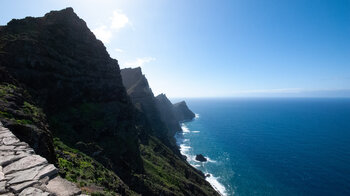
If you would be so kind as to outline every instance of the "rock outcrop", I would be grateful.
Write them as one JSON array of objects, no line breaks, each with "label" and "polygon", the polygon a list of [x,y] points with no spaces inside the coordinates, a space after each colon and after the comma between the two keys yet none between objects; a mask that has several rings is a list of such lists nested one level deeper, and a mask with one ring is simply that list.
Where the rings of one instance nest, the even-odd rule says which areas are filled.
[{"label": "rock outcrop", "polygon": [[160,110],[161,117],[164,123],[168,126],[171,131],[173,136],[176,132],[181,131],[183,131],[182,130],[179,124],[181,122],[193,120],[195,116],[195,115],[187,106],[186,102],[182,101],[178,103],[172,104],[165,94],[161,94],[156,97],[156,102],[159,112]]},{"label": "rock outcrop", "polygon": [[76,185],[58,176],[58,169],[53,164],[49,164],[47,160],[39,155],[35,155],[34,150],[26,143],[21,141],[8,129],[4,127],[0,121],[0,194],[5,195],[17,195],[21,196],[32,195],[46,195],[69,196],[78,195],[82,192]]},{"label": "rock outcrop", "polygon": [[[123,84],[117,60],[111,58],[102,42],[97,40],[84,21],[75,14],[71,7],[60,11],[53,11],[40,18],[28,17],[24,19],[10,21],[7,25],[0,28],[0,120],[18,139],[27,143],[38,154],[44,157],[52,164],[57,164],[61,176],[66,179],[78,183],[85,192],[100,194],[106,193],[125,195],[218,195],[205,179],[203,174],[189,165],[172,148],[172,143],[167,141],[169,133],[162,128],[163,124],[152,101],[154,97],[146,81],[142,76],[129,93],[136,96],[129,96]],[[61,178],[54,178],[46,187],[53,187],[62,182]],[[45,190],[35,187],[26,191],[46,194]],[[150,104],[136,105],[137,99]],[[37,166],[47,164],[41,158]],[[14,139],[5,139],[6,144],[11,144]],[[30,180],[25,182],[26,187],[34,183]],[[30,166],[34,173],[42,170],[35,170],[35,166]],[[0,180],[0,186],[9,187]],[[5,166],[2,171],[10,171]],[[14,184],[12,190],[19,189]],[[56,192],[65,192],[61,188]]]},{"label": "rock outcrop", "polygon": [[170,136],[166,126],[162,121],[158,110],[156,106],[156,101],[153,93],[149,85],[145,75],[143,75],[140,67],[136,68],[129,68],[121,69],[121,74],[123,83],[134,105],[147,119],[151,126],[150,134],[157,136],[161,140],[167,144],[173,146],[175,149],[175,142],[172,136]]},{"label": "rock outcrop", "polygon": [[142,72],[140,67],[135,68],[129,68],[121,69],[122,80],[127,92],[136,108],[143,112],[150,122],[153,128],[153,133],[158,136],[161,140],[173,146],[174,151],[176,151],[175,148],[174,134],[182,130],[179,123],[180,122],[192,120],[195,116],[193,112],[189,109],[184,101],[174,104],[172,104],[165,94],[161,94],[155,97],[151,89],[145,76]]},{"label": "rock outcrop", "polygon": [[189,109],[185,101],[181,101],[181,102],[174,104],[174,112],[176,117],[179,122],[194,120],[192,119],[195,118],[195,114]]},{"label": "rock outcrop", "polygon": [[156,101],[157,107],[160,112],[162,120],[167,126],[171,132],[171,133],[173,137],[176,132],[181,132],[182,130],[180,126],[179,121],[176,116],[173,105],[170,101],[166,96],[165,94],[161,94],[156,97]]},{"label": "rock outcrop", "polygon": [[195,158],[195,160],[202,162],[206,162],[207,160],[208,159],[201,154],[197,154]]}]

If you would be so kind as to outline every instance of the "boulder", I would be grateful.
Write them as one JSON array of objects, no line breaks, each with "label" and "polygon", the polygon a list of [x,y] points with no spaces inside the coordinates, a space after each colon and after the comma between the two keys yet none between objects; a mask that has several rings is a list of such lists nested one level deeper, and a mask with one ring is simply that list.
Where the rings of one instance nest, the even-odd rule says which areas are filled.
[{"label": "boulder", "polygon": [[207,157],[206,159],[202,154],[197,154],[195,158],[196,160],[202,162],[206,162],[207,161]]}]

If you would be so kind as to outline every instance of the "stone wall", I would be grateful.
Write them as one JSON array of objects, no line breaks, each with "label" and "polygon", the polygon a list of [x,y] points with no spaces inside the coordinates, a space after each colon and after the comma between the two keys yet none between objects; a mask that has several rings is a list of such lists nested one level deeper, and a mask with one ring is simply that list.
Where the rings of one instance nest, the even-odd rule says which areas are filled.
[{"label": "stone wall", "polygon": [[47,159],[35,154],[34,150],[26,143],[21,141],[8,129],[3,126],[0,121],[0,196],[5,195],[9,196],[14,195],[24,196],[31,195],[42,195],[46,196],[51,195],[63,196],[80,195],[81,191],[76,185],[58,176],[58,169],[53,165],[48,163]]}]

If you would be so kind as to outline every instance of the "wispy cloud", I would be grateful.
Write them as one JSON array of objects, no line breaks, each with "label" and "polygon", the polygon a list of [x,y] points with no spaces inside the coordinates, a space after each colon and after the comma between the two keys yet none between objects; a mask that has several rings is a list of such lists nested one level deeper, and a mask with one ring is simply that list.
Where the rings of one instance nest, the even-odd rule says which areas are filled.
[{"label": "wispy cloud", "polygon": [[99,28],[92,29],[92,31],[98,39],[100,39],[103,43],[107,44],[108,42],[109,44],[112,37],[112,31],[107,28],[107,27],[103,25],[104,26],[97,27]]},{"label": "wispy cloud", "polygon": [[157,59],[153,57],[144,57],[142,58],[137,58],[136,60],[130,61],[125,62],[124,65],[127,67],[140,67],[147,63],[152,62],[150,61],[154,61]]},{"label": "wispy cloud", "polygon": [[112,15],[112,16],[108,22],[108,24],[104,24],[99,26],[96,28],[92,29],[92,31],[98,39],[100,39],[103,43],[107,44],[110,43],[111,40],[115,32],[117,32],[121,29],[125,27],[129,24],[131,24],[129,18],[120,10],[115,10]]}]

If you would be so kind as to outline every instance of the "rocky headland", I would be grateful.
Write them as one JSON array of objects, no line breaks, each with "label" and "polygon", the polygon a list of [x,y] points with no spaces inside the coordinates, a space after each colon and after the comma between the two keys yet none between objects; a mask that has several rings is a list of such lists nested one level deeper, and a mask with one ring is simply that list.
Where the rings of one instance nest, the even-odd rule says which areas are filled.
[{"label": "rocky headland", "polygon": [[[71,7],[60,11],[53,11],[40,18],[28,17],[24,19],[15,19],[0,28],[0,120],[13,136],[14,140],[33,150],[38,155],[26,155],[43,157],[42,162],[36,166],[47,168],[46,164],[54,164],[56,169],[51,165],[52,173],[43,177],[55,187],[60,187],[61,180],[55,181],[56,175],[73,183],[82,193],[101,195],[219,195],[206,180],[203,174],[188,164],[180,154],[173,137],[176,131],[181,131],[178,121],[189,120],[194,117],[187,111],[184,103],[172,105],[165,95],[154,96],[141,69],[121,71],[117,60],[111,58],[102,42],[90,31],[85,22],[76,15]],[[5,171],[6,191],[15,190],[9,179]],[[35,186],[30,188],[31,191],[51,192],[46,189]],[[123,72],[133,75],[129,78],[122,78]],[[11,156],[6,154],[1,156],[1,161]],[[37,173],[32,179],[42,179]],[[9,166],[4,164],[3,171]],[[0,180],[0,185],[4,184],[4,180]],[[39,174],[42,169],[37,169]],[[38,168],[34,166],[28,169]],[[18,190],[15,194],[21,194]]]}]

